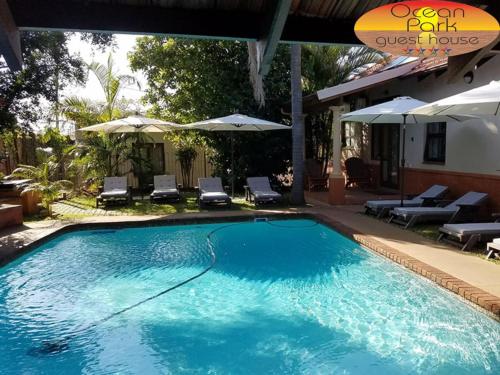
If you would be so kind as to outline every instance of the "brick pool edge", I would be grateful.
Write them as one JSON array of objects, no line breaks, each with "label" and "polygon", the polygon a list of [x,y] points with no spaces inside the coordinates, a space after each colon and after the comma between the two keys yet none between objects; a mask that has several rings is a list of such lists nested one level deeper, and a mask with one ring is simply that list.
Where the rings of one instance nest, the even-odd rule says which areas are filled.
[{"label": "brick pool edge", "polygon": [[500,322],[500,298],[489,293],[466,282],[393,248],[384,244],[368,235],[362,233],[331,218],[321,214],[311,215],[322,223],[331,227],[369,249],[397,263],[411,271],[432,281],[441,287],[461,297],[465,300],[471,303],[496,320]]}]

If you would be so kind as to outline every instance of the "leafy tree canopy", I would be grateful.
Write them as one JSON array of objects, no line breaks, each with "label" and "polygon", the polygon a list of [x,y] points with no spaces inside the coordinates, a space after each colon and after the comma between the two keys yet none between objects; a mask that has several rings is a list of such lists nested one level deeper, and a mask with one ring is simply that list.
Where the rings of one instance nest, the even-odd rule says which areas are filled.
[{"label": "leafy tree canopy", "polygon": [[[40,119],[42,115],[41,103],[45,100],[52,104],[58,101],[58,92],[70,84],[83,84],[86,79],[86,72],[84,63],[80,56],[69,54],[68,43],[71,33],[53,32],[23,32],[21,36],[22,52],[24,67],[22,71],[14,73],[4,67],[0,69],[0,130],[13,127],[18,124],[26,127]],[[83,33],[81,37],[84,41],[89,41],[99,48],[112,44],[113,40],[111,35],[107,35]]]},{"label": "leafy tree canopy", "polygon": [[[262,108],[255,102],[249,76],[247,44],[231,41],[215,41],[201,40],[197,41],[177,40],[161,37],[143,37],[138,39],[135,49],[129,56],[132,69],[144,72],[149,86],[146,92],[145,100],[151,107],[150,113],[154,116],[180,123],[185,123],[209,118],[225,116],[236,112],[279,122],[288,122],[289,118],[281,113],[280,108],[290,95],[289,55],[288,46],[283,45],[279,47],[270,72],[265,80],[266,105]],[[290,133],[281,131],[258,133],[251,132],[240,133],[235,137],[236,161],[236,170],[241,187],[245,175],[268,175],[285,171],[290,156]],[[230,135],[219,132],[202,133],[208,145],[217,150],[217,154],[213,157],[218,175],[226,176],[230,164]]]}]

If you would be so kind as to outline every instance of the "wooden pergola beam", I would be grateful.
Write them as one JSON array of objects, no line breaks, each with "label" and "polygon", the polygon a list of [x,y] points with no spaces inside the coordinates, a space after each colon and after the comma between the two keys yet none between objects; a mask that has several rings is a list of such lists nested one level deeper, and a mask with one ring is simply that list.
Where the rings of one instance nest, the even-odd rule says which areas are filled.
[{"label": "wooden pergola beam", "polygon": [[238,11],[228,11],[213,9],[175,9],[152,6],[133,6],[122,3],[88,2],[79,2],[63,0],[51,0],[49,7],[45,1],[35,0],[8,0],[15,20],[20,30],[46,30],[79,31],[114,33],[126,33],[144,35],[166,35],[196,38],[231,39],[245,41],[255,41],[269,39],[267,50],[271,52],[281,27],[282,32],[280,36],[281,42],[321,43],[328,44],[360,44],[354,33],[354,24],[356,20],[347,19],[335,20],[295,15],[290,15],[284,19],[284,10],[288,1],[284,1],[274,14],[278,15],[273,22],[266,24],[266,16],[258,13]]},{"label": "wooden pergola beam", "polygon": [[18,71],[22,69],[22,58],[20,38],[19,31],[15,23],[7,1],[8,0],[0,0],[0,53],[4,58],[11,71]]},{"label": "wooden pergola beam", "polygon": [[451,83],[460,81],[467,72],[474,71],[476,65],[485,57],[490,54],[492,50],[500,41],[500,34],[496,40],[491,43],[487,46],[479,50],[471,52],[466,54],[455,56],[449,57],[448,62],[448,69],[447,73],[448,77],[448,82]]},{"label": "wooden pergola beam", "polygon": [[258,57],[257,61],[258,65],[258,72],[263,78],[267,75],[270,69],[272,61],[282,34],[289,12],[291,6],[292,0],[277,0],[274,5],[274,9],[269,12],[271,16],[267,24],[266,30],[264,32],[265,34],[257,41],[257,49]]},{"label": "wooden pergola beam", "polygon": [[206,38],[249,40],[257,40],[258,35],[254,27],[259,24],[257,15],[235,11],[231,12],[224,12],[210,9],[202,10],[173,9],[149,6],[130,6],[117,3],[93,2],[78,2],[63,0],[51,0],[49,7],[45,1],[33,0],[16,0],[10,2],[12,12],[20,30],[36,30],[81,31],[111,33],[119,33],[145,35],[164,35]]}]

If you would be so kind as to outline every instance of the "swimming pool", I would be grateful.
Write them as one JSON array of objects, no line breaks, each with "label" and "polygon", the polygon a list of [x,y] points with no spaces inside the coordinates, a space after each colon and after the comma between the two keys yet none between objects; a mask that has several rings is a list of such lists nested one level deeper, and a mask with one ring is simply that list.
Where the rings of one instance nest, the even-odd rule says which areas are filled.
[{"label": "swimming pool", "polygon": [[[0,270],[0,374],[168,374],[275,374],[279,373],[330,374],[500,374],[500,324],[429,282],[372,253],[327,227],[310,220],[278,220],[270,222],[251,222],[79,231],[63,234]],[[109,319],[115,313],[207,270],[200,277],[180,287]],[[62,342],[59,353],[43,350],[48,342]]]}]

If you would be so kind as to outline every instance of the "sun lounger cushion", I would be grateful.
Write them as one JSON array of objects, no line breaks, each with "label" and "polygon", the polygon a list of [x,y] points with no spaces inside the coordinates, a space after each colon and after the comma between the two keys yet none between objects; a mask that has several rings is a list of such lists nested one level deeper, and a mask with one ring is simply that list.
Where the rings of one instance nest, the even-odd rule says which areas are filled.
[{"label": "sun lounger cushion", "polygon": [[500,244],[500,238],[495,238],[494,240],[493,238],[493,243]]},{"label": "sun lounger cushion", "polygon": [[448,216],[452,216],[456,212],[457,208],[448,208],[448,206],[444,208],[436,207],[396,207],[393,211],[396,215],[404,217],[412,216],[417,215],[427,215],[431,216],[437,215]]},{"label": "sun lounger cushion", "polygon": [[174,195],[178,195],[179,193],[177,189],[165,189],[157,190],[155,189],[152,193],[153,196],[165,196]]},{"label": "sun lounger cushion", "polygon": [[154,178],[154,190],[177,190],[176,181],[176,179],[174,175],[155,175]]},{"label": "sun lounger cushion", "polygon": [[105,191],[99,195],[103,198],[114,198],[127,197],[128,195],[128,191],[126,190],[114,189],[109,191]]},{"label": "sun lounger cushion", "polygon": [[445,207],[417,207],[413,208],[399,207],[394,208],[392,212],[398,216],[405,218],[418,215],[419,216],[437,216],[444,217],[451,216],[458,210],[460,205],[477,205],[486,199],[488,195],[486,193],[470,192],[451,203]]},{"label": "sun lounger cushion", "polygon": [[488,194],[484,193],[474,192],[469,192],[458,199],[451,203],[447,206],[444,208],[454,209],[456,210],[459,206],[460,205],[478,205],[482,202],[487,198]]},{"label": "sun lounger cushion", "polygon": [[104,182],[103,191],[106,192],[116,190],[122,190],[126,191],[127,189],[127,178],[125,177],[106,177],[104,178]]},{"label": "sun lounger cushion", "polygon": [[[448,187],[441,185],[433,185],[423,193],[411,199],[403,201],[403,207],[420,207],[424,203],[424,199],[439,199],[445,194],[448,189]],[[378,211],[384,208],[393,208],[397,207],[401,205],[401,200],[373,200],[365,202],[365,207],[366,207],[374,211]]]},{"label": "sun lounger cushion", "polygon": [[225,193],[223,188],[221,179],[218,176],[213,178],[200,178],[199,181],[200,196],[200,200],[205,202],[224,201],[229,202],[230,200],[229,196]]},{"label": "sun lounger cushion", "polygon": [[[401,203],[400,200],[374,200],[372,201],[367,201],[365,205],[367,207],[371,209],[376,210],[384,208],[394,208],[400,206]],[[404,207],[419,207],[423,204],[423,200],[419,198],[415,199],[409,200],[404,200],[403,203]]]},{"label": "sun lounger cushion", "polygon": [[224,192],[221,179],[218,177],[215,177],[211,178],[200,178],[199,181],[199,188],[201,193],[213,192],[222,193]]},{"label": "sun lounger cushion", "polygon": [[253,194],[255,198],[259,200],[266,199],[280,199],[282,195],[271,189],[268,177],[247,177],[247,183],[249,187],[251,194]]},{"label": "sun lounger cushion", "polygon": [[418,196],[415,198],[422,199],[435,199],[440,198],[447,192],[448,188],[447,186],[439,185],[433,185],[428,189]]},{"label": "sun lounger cushion", "polygon": [[281,194],[278,193],[274,191],[255,191],[253,192],[254,196],[258,199],[273,198],[281,198]]},{"label": "sun lounger cushion", "polygon": [[128,196],[127,181],[127,177],[105,177],[104,180],[103,192],[100,195],[100,197],[105,199],[108,198],[123,198]]},{"label": "sun lounger cushion", "polygon": [[272,189],[270,185],[269,180],[267,177],[248,177],[247,179],[247,183],[252,193],[255,191],[263,191],[267,192],[272,191]]},{"label": "sun lounger cushion", "polygon": [[174,175],[155,175],[154,178],[154,190],[151,194],[152,197],[160,197],[179,196],[179,192],[176,186],[176,180]]},{"label": "sun lounger cushion", "polygon": [[470,223],[468,224],[444,224],[443,227],[448,233],[455,233],[458,235],[465,236],[469,235],[480,234],[489,235],[498,233],[500,236],[500,223]]},{"label": "sun lounger cushion", "polygon": [[209,201],[226,200],[229,198],[227,194],[223,192],[207,192],[201,194],[201,199],[205,201]]}]

